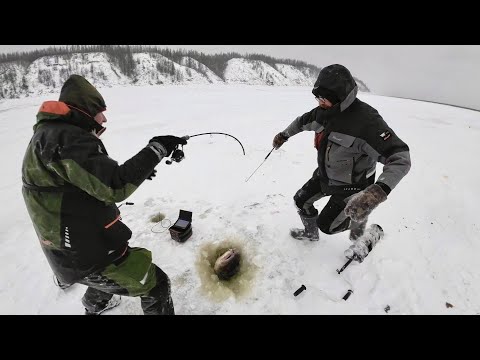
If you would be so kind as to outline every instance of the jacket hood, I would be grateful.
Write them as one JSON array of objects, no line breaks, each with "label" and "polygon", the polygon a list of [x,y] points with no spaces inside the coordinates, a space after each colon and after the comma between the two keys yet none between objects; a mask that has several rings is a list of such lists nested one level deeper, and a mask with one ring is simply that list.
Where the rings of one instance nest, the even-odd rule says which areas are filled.
[{"label": "jacket hood", "polygon": [[104,99],[94,86],[84,78],[78,75],[71,75],[64,84],[61,90],[59,101],[60,101],[77,108],[85,112],[92,117],[93,117],[99,113],[106,110],[106,105]]},{"label": "jacket hood", "polygon": [[312,93],[316,96],[323,96],[327,98],[332,98],[333,97],[339,102],[340,111],[343,111],[351,105],[355,99],[358,91],[358,87],[353,77],[348,69],[342,65],[335,64],[326,67],[321,70],[313,88]]},{"label": "jacket hood", "polygon": [[70,123],[80,127],[88,131],[94,130],[98,133],[103,132],[105,128],[92,118],[99,113],[106,110],[105,101],[95,87],[84,78],[78,75],[72,75],[67,80],[62,87],[59,101],[47,101],[42,104],[37,115],[37,123],[34,128],[44,121],[60,121]]}]

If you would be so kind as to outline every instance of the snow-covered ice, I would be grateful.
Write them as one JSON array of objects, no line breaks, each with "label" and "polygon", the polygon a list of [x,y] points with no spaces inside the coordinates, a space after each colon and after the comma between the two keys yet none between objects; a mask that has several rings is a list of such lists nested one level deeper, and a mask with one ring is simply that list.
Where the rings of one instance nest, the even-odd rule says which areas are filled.
[{"label": "snow-covered ice", "polygon": [[[107,131],[101,136],[110,156],[122,163],[138,152],[152,136],[168,134],[180,136],[213,131],[230,133],[242,142],[246,152],[245,157],[239,144],[229,137],[218,135],[192,138],[184,149],[186,158],[180,163],[158,165],[156,178],[143,184],[128,200],[135,205],[121,207],[123,220],[133,231],[131,245],[146,247],[153,252],[154,262],[168,274],[172,282],[172,295],[177,314],[385,314],[384,307],[390,306],[389,314],[480,314],[480,253],[478,209],[480,173],[474,156],[480,152],[480,116],[478,112],[441,105],[360,93],[359,98],[374,106],[399,136],[411,147],[412,170],[373,213],[369,220],[382,226],[386,235],[362,264],[352,264],[339,276],[336,271],[346,262],[343,252],[350,246],[347,232],[330,236],[322,234],[319,242],[300,242],[289,237],[289,227],[302,225],[293,203],[293,195],[310,177],[317,165],[312,132],[300,133],[275,151],[249,181],[244,182],[271,150],[274,135],[285,128],[294,118],[316,106],[310,87],[283,87],[223,85],[105,87],[101,91],[107,103]],[[42,252],[24,205],[21,193],[21,165],[25,149],[31,136],[37,110],[44,100],[56,100],[59,94],[0,101],[0,141],[3,157],[3,169],[0,181],[0,222],[0,314],[82,314],[81,296],[87,287],[76,284],[64,292],[54,285],[50,268]],[[201,264],[209,250],[216,249],[231,242],[241,248],[248,265],[242,284],[227,287],[215,281]],[[167,232],[153,234],[150,218],[160,212],[173,222],[181,209],[193,211],[193,236],[183,244],[173,241]],[[124,298],[121,305],[107,314],[142,314],[139,298]],[[297,298],[292,295],[303,283],[307,288]],[[349,288],[354,292],[347,301],[341,300]],[[320,210],[326,203],[326,198],[315,203]],[[383,167],[379,163],[377,177]],[[446,301],[454,306],[447,309]]]}]

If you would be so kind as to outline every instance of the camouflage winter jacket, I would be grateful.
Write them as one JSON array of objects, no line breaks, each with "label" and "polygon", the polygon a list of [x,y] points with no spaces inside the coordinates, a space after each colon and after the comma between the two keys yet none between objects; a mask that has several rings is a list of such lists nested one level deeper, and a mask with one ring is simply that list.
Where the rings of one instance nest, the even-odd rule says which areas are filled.
[{"label": "camouflage winter jacket", "polygon": [[120,213],[115,203],[127,199],[151,173],[161,159],[154,151],[147,147],[122,165],[110,158],[101,140],[91,131],[99,126],[91,117],[105,109],[103,98],[91,84],[81,77],[73,75],[63,86],[60,101],[49,101],[44,103],[39,110],[33,136],[25,153],[22,169],[23,188],[22,193],[30,216],[44,252],[55,275],[64,283],[72,283],[91,273],[99,270],[121,257],[126,250],[131,234],[130,229],[120,221]]},{"label": "camouflage winter jacket", "polygon": [[315,131],[317,135],[318,163],[318,168],[315,173],[330,193],[361,190],[374,181],[377,161],[384,164],[383,173],[379,176],[377,183],[388,194],[410,170],[411,165],[409,148],[386,123],[378,112],[372,107],[356,98],[358,86],[348,70],[340,65],[333,65],[322,69],[312,91],[316,96],[316,91],[320,89],[335,94],[340,101],[331,108],[326,110],[318,107],[296,118],[283,132],[287,138],[306,130]]}]

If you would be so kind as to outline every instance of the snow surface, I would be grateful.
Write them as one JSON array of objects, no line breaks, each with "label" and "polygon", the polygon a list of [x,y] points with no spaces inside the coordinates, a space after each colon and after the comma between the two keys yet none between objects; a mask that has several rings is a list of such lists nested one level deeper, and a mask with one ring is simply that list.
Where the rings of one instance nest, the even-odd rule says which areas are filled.
[{"label": "snow surface", "polygon": [[[348,233],[321,236],[320,242],[300,242],[289,237],[289,228],[302,225],[293,203],[293,195],[310,177],[317,165],[312,132],[298,134],[273,153],[249,181],[244,182],[270,151],[273,137],[299,115],[312,109],[316,104],[309,87],[292,87],[201,85],[178,86],[166,85],[107,88],[101,90],[107,104],[108,129],[102,137],[110,156],[122,163],[142,149],[151,137],[164,134],[183,135],[214,131],[231,133],[242,142],[246,151],[245,157],[238,143],[231,138],[219,135],[192,138],[184,149],[185,161],[168,166],[163,160],[153,181],[146,181],[129,199],[134,205],[121,207],[123,220],[133,231],[131,244],[152,250],[154,262],[168,274],[172,282],[172,296],[177,314],[385,314],[384,307],[390,306],[389,314],[480,314],[480,254],[478,207],[480,174],[474,154],[480,153],[480,116],[478,112],[441,105],[360,93],[359,97],[376,108],[398,135],[411,147],[412,170],[370,217],[370,221],[380,224],[385,231],[385,237],[362,264],[351,264],[340,276],[336,272],[345,262],[343,251],[349,247]],[[58,93],[39,97],[0,101],[0,142],[3,155],[3,168],[0,189],[3,205],[0,209],[0,314],[84,314],[80,299],[87,287],[76,284],[64,292],[54,285],[51,271],[41,249],[24,205],[21,193],[21,164],[38,108],[43,101],[58,99]],[[243,269],[236,282],[225,284],[216,280],[207,264],[213,253],[230,244],[238,246],[243,254]],[[174,222],[180,209],[193,211],[193,236],[183,244],[172,240],[167,232],[153,233],[150,218],[161,213]],[[123,297],[121,305],[106,314],[142,314],[139,298]],[[303,283],[307,289],[296,298],[292,295]],[[350,288],[354,292],[347,301],[341,299]],[[319,210],[327,203],[326,198],[315,203]],[[159,224],[153,231],[163,231]],[[383,167],[379,163],[377,177]]]}]

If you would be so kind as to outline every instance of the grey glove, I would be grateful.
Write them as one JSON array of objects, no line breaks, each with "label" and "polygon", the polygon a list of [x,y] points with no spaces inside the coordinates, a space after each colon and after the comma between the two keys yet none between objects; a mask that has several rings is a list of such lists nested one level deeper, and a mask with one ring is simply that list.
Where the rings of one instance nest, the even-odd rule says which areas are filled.
[{"label": "grey glove", "polygon": [[362,191],[358,193],[351,197],[344,210],[344,213],[354,221],[361,222],[366,219],[369,215],[379,204],[383,202],[387,199],[387,195],[383,189],[377,184],[372,184]]},{"label": "grey glove", "polygon": [[288,139],[288,136],[286,135],[282,132],[280,132],[274,137],[272,146],[276,149],[280,148]]}]

